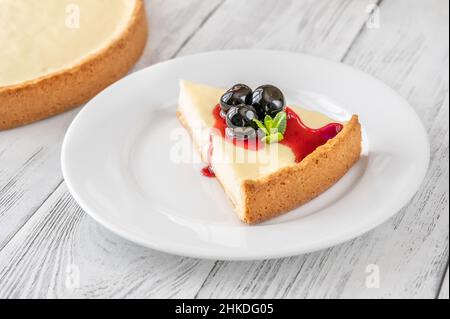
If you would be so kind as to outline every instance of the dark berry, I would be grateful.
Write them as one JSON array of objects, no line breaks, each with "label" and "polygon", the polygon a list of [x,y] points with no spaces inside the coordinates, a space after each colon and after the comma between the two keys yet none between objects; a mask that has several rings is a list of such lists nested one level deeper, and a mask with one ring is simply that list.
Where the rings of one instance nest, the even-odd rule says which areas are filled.
[{"label": "dark berry", "polygon": [[260,118],[264,118],[265,115],[275,116],[278,113],[284,110],[285,106],[285,99],[283,94],[280,89],[274,86],[270,85],[265,85],[257,88],[253,93],[252,100],[252,104],[256,110]]},{"label": "dark berry", "polygon": [[257,128],[257,125],[254,120],[258,120],[258,115],[256,111],[253,106],[249,105],[239,106],[239,112],[244,119],[246,123],[246,126],[251,126],[249,127]]},{"label": "dark berry", "polygon": [[243,118],[239,112],[239,108],[237,107],[232,107],[228,110],[227,114],[226,119],[227,126],[230,128],[243,127],[245,126],[245,122]]},{"label": "dark berry", "polygon": [[247,105],[241,104],[243,105],[234,106],[230,108],[227,114],[226,120],[228,128],[247,127],[255,127],[256,123],[255,124],[254,119],[258,119],[256,111],[251,105]]},{"label": "dark berry", "polygon": [[251,88],[246,85],[242,84],[235,85],[223,95],[220,100],[220,104],[223,112],[227,113],[232,106],[237,106],[243,104],[252,104],[252,92]]}]

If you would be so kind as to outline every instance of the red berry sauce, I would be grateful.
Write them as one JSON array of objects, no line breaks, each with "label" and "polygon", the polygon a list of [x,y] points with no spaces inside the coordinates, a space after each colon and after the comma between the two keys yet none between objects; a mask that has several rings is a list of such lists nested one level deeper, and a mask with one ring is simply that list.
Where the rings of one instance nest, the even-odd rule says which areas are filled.
[{"label": "red berry sauce", "polygon": [[209,178],[214,178],[216,177],[215,174],[210,166],[209,165],[205,167],[201,170],[202,175]]},{"label": "red berry sauce", "polygon": [[[291,149],[295,155],[297,163],[301,162],[305,157],[315,151],[319,146],[323,145],[329,140],[335,137],[343,129],[343,125],[338,123],[331,123],[319,129],[313,129],[306,126],[295,112],[291,108],[287,107],[286,109],[287,119],[287,128],[283,139],[280,143],[291,148]],[[213,109],[213,114],[215,121],[214,128],[220,133],[222,137],[238,146],[246,149],[257,150],[265,147],[265,144],[260,142],[254,143],[250,143],[246,141],[231,139],[226,136],[226,131],[227,125],[225,120],[220,115],[221,108],[219,104]],[[202,169],[202,174],[207,177],[216,177],[210,166],[208,166]],[[212,154],[212,142],[211,140],[208,157],[210,158]]]},{"label": "red berry sauce", "polygon": [[331,123],[319,129],[314,129],[307,127],[293,110],[288,107],[286,108],[287,118],[287,128],[284,136],[284,140],[279,143],[283,144],[291,148],[296,157],[296,162],[299,163],[308,155],[315,151],[320,146],[325,144],[329,140],[335,137],[343,129],[343,125],[338,123]]}]

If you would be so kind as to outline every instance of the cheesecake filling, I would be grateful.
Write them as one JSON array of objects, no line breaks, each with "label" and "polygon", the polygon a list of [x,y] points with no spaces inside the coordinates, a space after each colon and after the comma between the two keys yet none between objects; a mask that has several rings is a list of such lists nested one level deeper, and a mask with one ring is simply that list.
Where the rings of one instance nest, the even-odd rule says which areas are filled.
[{"label": "cheesecake filling", "polygon": [[90,55],[97,52],[106,47],[124,31],[129,22],[137,2],[133,0],[0,0],[0,64],[0,87],[18,84],[75,66]]},{"label": "cheesecake filling", "polygon": [[[317,138],[323,140],[323,144],[329,139],[337,135],[342,128],[342,124],[321,113],[298,107],[289,107],[286,112],[292,117],[288,126],[286,142],[264,145],[258,145],[250,147],[246,145],[237,145],[224,136],[224,120],[219,116],[220,108],[217,104],[225,90],[181,80],[181,87],[178,111],[182,114],[189,126],[194,140],[201,150],[202,158],[209,163],[212,170],[223,186],[228,195],[239,209],[242,205],[241,186],[244,181],[258,179],[276,172],[281,169],[295,164],[302,160],[308,153],[297,152],[294,145],[290,145],[287,141],[295,141],[298,137],[294,134],[302,128],[313,130]],[[298,128],[289,130],[289,126],[298,125]],[[210,132],[205,135],[205,131]],[[289,134],[294,135],[289,138]]]},{"label": "cheesecake filling", "polygon": [[[193,138],[202,153],[202,158],[206,160],[210,157],[210,161],[213,168],[217,166],[228,165],[233,167],[234,175],[237,180],[246,180],[259,178],[263,175],[271,174],[284,167],[295,164],[298,160],[291,147],[280,143],[266,145],[254,148],[236,147],[219,132],[224,129],[216,127],[217,131],[213,134],[204,132],[217,126],[218,113],[213,111],[225,90],[187,81],[181,81],[181,86],[178,110],[189,124]],[[333,123],[341,123],[321,113],[298,107],[289,107],[309,129],[319,129]],[[211,142],[214,151],[210,154]]]}]

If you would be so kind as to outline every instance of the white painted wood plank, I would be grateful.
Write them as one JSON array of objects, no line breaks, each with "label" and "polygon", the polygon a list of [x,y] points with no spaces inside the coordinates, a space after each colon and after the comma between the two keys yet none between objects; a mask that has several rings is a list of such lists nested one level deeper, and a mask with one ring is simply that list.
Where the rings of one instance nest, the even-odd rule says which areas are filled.
[{"label": "white painted wood plank", "polygon": [[272,49],[304,52],[336,60],[341,59],[368,18],[368,9],[376,0],[363,1],[359,0],[325,0],[305,1],[289,0],[277,1],[255,0],[227,0],[222,7],[206,24],[181,51],[181,55],[190,54],[203,51],[227,49]]},{"label": "white painted wood plank", "polygon": [[[448,90],[448,1],[397,0],[383,2],[381,8],[381,29],[364,30],[346,57],[345,62],[374,75],[395,88],[410,101],[419,113],[429,131],[432,150],[432,161],[428,175],[417,195],[398,216],[368,234],[350,242],[331,249],[300,257],[274,261],[244,263],[218,262],[197,297],[239,297],[335,298],[434,298],[439,290],[439,285],[444,274],[448,258],[448,184],[449,176],[448,163],[449,159]],[[380,288],[368,288],[365,281],[379,269]]]},{"label": "white painted wood plank", "polygon": [[[11,297],[45,296],[54,297],[121,297],[125,296],[130,297],[144,296],[149,297],[181,297],[194,296],[211,269],[212,263],[207,261],[199,262],[166,255],[137,247],[110,234],[81,213],[78,207],[67,198],[64,183],[58,190],[9,243],[0,253],[0,296]],[[291,42],[300,44],[305,37],[314,47],[313,40],[320,41],[317,47],[327,48],[331,58],[338,58],[332,48],[344,53],[366,18],[366,13],[360,1],[323,1],[306,2],[296,14],[297,22],[307,21],[310,13],[315,11],[314,28],[305,28],[303,22],[298,32],[299,37],[288,38]],[[81,287],[74,294],[65,288],[67,259],[79,266],[81,277]],[[333,16],[333,26],[338,25],[340,33],[325,30],[326,22],[320,22],[321,17],[327,21]],[[291,9],[284,11],[278,10],[280,20],[287,21],[292,17]],[[277,34],[266,38],[271,43],[284,43],[283,39],[274,40],[281,35]],[[230,30],[240,30],[246,26],[235,23],[229,24]],[[141,278],[146,268],[151,267],[155,263],[152,274]],[[195,25],[196,29],[206,21],[197,19]],[[225,8],[221,7],[211,19],[220,14]],[[321,15],[315,8],[316,3],[320,3]],[[188,42],[188,47],[183,53],[193,52]],[[343,11],[337,8],[338,2],[344,6]],[[307,34],[317,32],[321,37]],[[206,44],[197,50],[208,49]],[[166,32],[176,32],[175,27]],[[204,28],[211,26],[208,20]],[[344,27],[345,21],[349,23],[348,27]],[[211,40],[217,36],[211,33]],[[130,284],[139,287],[131,289]],[[298,25],[290,26],[296,30]],[[188,276],[193,279],[187,279],[182,276]],[[240,23],[248,23],[245,19]],[[222,23],[220,18],[216,23]]]},{"label": "white painted wood plank", "polygon": [[[449,197],[449,91],[449,50],[449,2],[441,0],[424,1],[385,1],[380,9],[381,28],[368,30],[358,41],[349,53],[345,61],[379,78],[395,89],[409,101],[421,118],[428,131],[431,145],[431,161],[429,171],[419,191],[410,203],[391,221],[371,234],[373,238],[368,240],[366,244],[371,250],[368,259],[380,267],[382,279],[380,289],[365,289],[355,290],[352,284],[348,285],[341,296],[347,297],[357,294],[361,297],[371,297],[380,295],[386,297],[435,298],[446,269],[448,259],[449,223],[448,207]],[[357,277],[350,276],[349,282],[355,283]],[[378,238],[387,238],[379,242]]]},{"label": "white painted wood plank", "polygon": [[444,279],[442,283],[441,289],[438,298],[441,299],[449,299],[449,270],[447,267],[447,271]]},{"label": "white painted wood plank", "polygon": [[78,109],[22,128],[0,132],[0,250],[20,228],[62,181],[59,159],[63,136]]},{"label": "white painted wood plank", "polygon": [[110,233],[87,216],[72,199],[65,186],[61,185],[57,190],[21,230],[19,235],[13,238],[13,244],[7,245],[0,253],[0,298],[135,298],[140,297],[151,298],[155,296],[167,298],[186,298],[195,295],[214,263],[168,255],[134,245]]},{"label": "white painted wood plank", "polygon": [[383,2],[379,10],[380,18],[380,29],[365,29],[363,36],[359,37],[344,61],[380,79],[397,91],[410,102],[423,121],[426,128],[430,128],[448,92],[449,64],[448,50],[449,44],[449,29],[448,25],[449,17],[449,2],[444,0],[430,0],[425,2],[416,0],[398,0]]},{"label": "white painted wood plank", "polygon": [[[62,141],[67,128],[79,109],[24,127],[12,130],[0,132],[0,250],[22,226],[62,181],[62,177],[60,169],[60,153]],[[222,0],[211,0],[207,1],[197,0],[187,2],[183,0],[155,0],[146,2],[150,26],[150,39],[144,55],[134,70],[139,69],[153,63],[169,58],[174,55],[188,38],[220,4]]]},{"label": "white painted wood plank", "polygon": [[147,14],[150,24],[149,41],[143,56],[136,66],[137,70],[148,66],[174,57],[183,46],[186,41],[201,28],[204,23],[218,10],[225,0],[210,0],[206,1],[202,0],[187,1],[179,0],[145,0]]}]

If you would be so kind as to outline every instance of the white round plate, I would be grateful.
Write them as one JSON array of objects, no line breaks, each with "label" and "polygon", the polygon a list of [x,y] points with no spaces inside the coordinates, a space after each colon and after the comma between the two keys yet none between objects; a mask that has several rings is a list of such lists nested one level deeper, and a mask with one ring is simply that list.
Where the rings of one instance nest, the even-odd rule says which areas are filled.
[{"label": "white round plate", "polygon": [[[362,72],[341,64],[301,54],[273,51],[220,51],[185,57],[155,65],[125,78],[112,86],[92,100],[78,115],[67,132],[62,151],[62,169],[68,188],[81,207],[97,221],[112,231],[136,243],[165,252],[199,258],[233,260],[265,259],[292,256],[329,247],[356,237],[374,228],[398,212],[414,195],[426,173],[429,160],[429,146],[426,133],[419,119],[409,104],[390,88]],[[238,220],[228,199],[216,180],[203,177],[200,173],[201,164],[177,164],[171,159],[170,154],[175,142],[173,134],[180,126],[176,116],[176,108],[180,78],[225,88],[241,81],[253,86],[269,83],[276,85],[286,92],[288,104],[321,110],[339,118],[353,113],[359,115],[364,131],[364,151],[361,159],[342,180],[315,200],[283,216],[256,226],[248,226]]]}]

